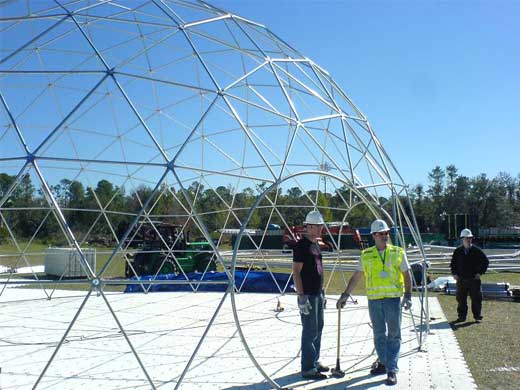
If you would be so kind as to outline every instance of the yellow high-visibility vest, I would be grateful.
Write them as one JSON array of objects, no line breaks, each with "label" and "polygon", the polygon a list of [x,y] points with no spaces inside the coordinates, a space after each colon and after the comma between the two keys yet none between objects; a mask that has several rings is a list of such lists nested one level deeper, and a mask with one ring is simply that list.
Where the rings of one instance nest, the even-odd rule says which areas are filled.
[{"label": "yellow high-visibility vest", "polygon": [[387,245],[385,251],[380,255],[375,245],[362,251],[361,256],[361,261],[364,274],[368,300],[398,297],[402,297],[404,290],[404,279],[400,267],[404,254],[403,249],[397,246],[391,245]]}]

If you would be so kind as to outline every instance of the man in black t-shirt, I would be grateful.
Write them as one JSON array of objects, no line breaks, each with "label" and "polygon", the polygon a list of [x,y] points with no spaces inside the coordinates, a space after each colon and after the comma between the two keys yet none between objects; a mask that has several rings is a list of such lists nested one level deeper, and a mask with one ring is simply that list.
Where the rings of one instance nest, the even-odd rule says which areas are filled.
[{"label": "man in black t-shirt", "polygon": [[302,324],[301,351],[301,373],[304,378],[311,379],[324,379],[328,377],[322,373],[330,370],[319,362],[322,332],[324,321],[323,271],[321,250],[317,242],[321,235],[324,223],[320,211],[310,211],[305,218],[306,231],[304,237],[298,241],[293,249],[293,263],[292,267],[294,283],[298,296],[298,303]]}]

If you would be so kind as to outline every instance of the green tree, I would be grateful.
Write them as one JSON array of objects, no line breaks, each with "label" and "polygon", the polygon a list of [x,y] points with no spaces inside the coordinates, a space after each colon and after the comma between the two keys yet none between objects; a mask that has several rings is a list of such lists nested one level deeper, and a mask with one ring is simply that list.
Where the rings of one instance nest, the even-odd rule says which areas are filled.
[{"label": "green tree", "polygon": [[431,211],[433,215],[431,215],[433,225],[440,228],[441,224],[440,215],[444,213],[444,208],[445,208],[443,196],[444,194],[444,184],[445,172],[438,165],[428,174],[428,178],[431,183],[427,192],[431,199],[432,205],[432,209]]}]

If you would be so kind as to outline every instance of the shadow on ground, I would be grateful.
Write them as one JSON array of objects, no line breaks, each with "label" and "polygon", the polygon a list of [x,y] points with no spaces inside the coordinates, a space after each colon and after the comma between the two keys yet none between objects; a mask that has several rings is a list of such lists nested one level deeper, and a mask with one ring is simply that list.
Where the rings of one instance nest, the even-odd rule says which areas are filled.
[{"label": "shadow on ground", "polygon": [[[299,372],[282,377],[276,378],[276,382],[284,389],[294,389],[296,390],[312,383],[312,390],[324,389],[331,390],[343,390],[347,388],[355,390],[369,389],[373,387],[381,386],[385,382],[386,376],[373,377],[370,373],[360,377],[349,378],[347,373],[346,378],[338,379],[333,384],[328,380],[324,380],[322,386],[320,386],[320,381],[307,381],[303,380]],[[223,388],[223,390],[268,390],[273,389],[272,385],[266,382],[256,384],[235,386]],[[356,384],[365,380],[368,378],[373,378],[373,382],[360,384]]]}]

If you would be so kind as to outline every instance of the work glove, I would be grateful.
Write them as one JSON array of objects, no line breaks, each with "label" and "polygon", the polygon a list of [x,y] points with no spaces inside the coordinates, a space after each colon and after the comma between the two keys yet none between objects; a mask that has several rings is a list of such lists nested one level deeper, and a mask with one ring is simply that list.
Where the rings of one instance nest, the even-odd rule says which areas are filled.
[{"label": "work glove", "polygon": [[403,298],[401,302],[401,307],[405,309],[406,310],[410,310],[410,309],[412,305],[411,297],[411,293],[405,293]]},{"label": "work glove", "polygon": [[480,276],[482,276],[478,273],[474,275],[476,276],[474,277],[476,280],[480,280]]},{"label": "work glove", "polygon": [[339,309],[344,307],[346,303],[350,296],[350,294],[343,292],[338,300],[336,304],[336,308]]},{"label": "work glove", "polygon": [[309,300],[308,295],[302,294],[304,295],[298,295],[297,300],[300,313],[300,314],[305,315],[309,315],[312,308],[312,306]]}]

